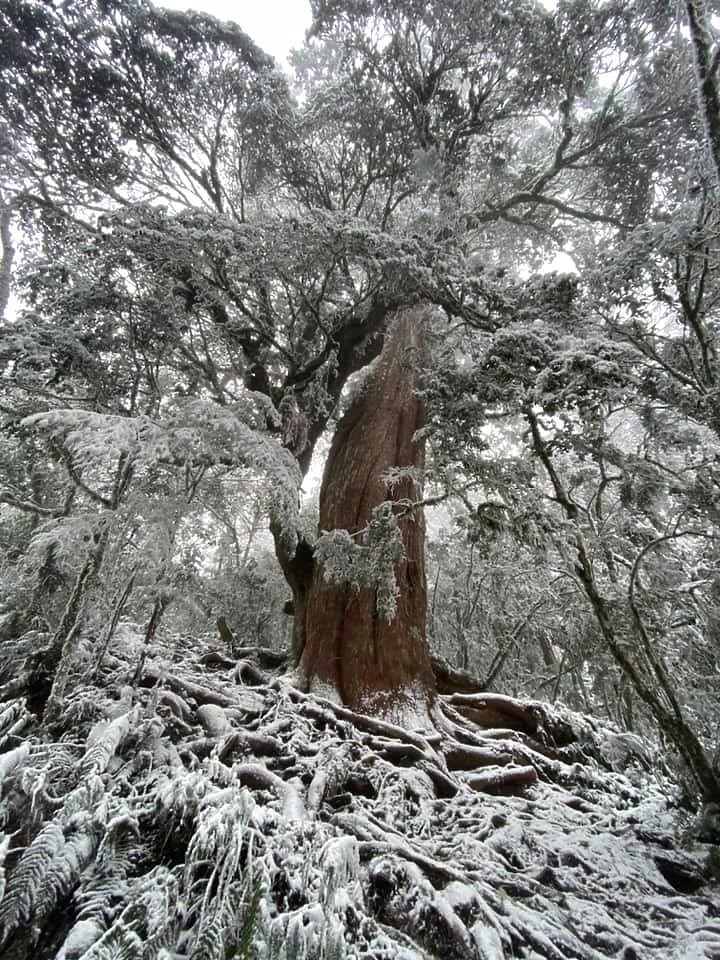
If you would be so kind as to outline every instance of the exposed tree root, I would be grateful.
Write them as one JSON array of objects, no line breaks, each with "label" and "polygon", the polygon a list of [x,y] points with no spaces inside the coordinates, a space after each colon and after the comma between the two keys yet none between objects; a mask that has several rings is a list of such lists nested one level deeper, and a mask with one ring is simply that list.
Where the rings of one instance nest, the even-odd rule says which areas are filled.
[{"label": "exposed tree root", "polygon": [[540,742],[548,742],[554,746],[561,747],[572,742],[577,737],[568,721],[550,712],[542,703],[530,701],[519,701],[513,698],[496,694],[483,693],[474,695],[464,694],[452,694],[447,697],[447,702],[455,708],[460,714],[480,727],[491,728],[509,728],[531,736]]},{"label": "exposed tree root", "polygon": [[465,781],[473,790],[496,793],[505,791],[514,786],[523,787],[536,783],[538,779],[538,773],[535,767],[528,766],[522,767],[496,767],[487,769],[481,773],[464,777]]},{"label": "exposed tree root", "polygon": [[452,666],[447,660],[434,654],[431,658],[431,663],[436,682],[438,694],[475,694],[485,692],[482,682],[471,673]]},{"label": "exposed tree root", "polygon": [[[0,764],[6,832],[18,831],[9,843],[7,895],[0,904],[0,951],[6,960],[94,960],[133,955],[131,944],[140,943],[148,960],[233,956],[244,930],[252,930],[252,958],[419,960],[429,955],[454,960],[564,960],[708,958],[720,956],[720,919],[700,858],[677,849],[660,790],[648,779],[641,786],[597,764],[602,733],[568,715],[493,694],[440,696],[436,730],[410,731],[296,690],[287,680],[268,677],[255,662],[247,687],[237,666],[206,657],[196,671],[167,673],[148,663],[134,706],[107,698],[102,688],[80,690],[68,705],[89,704],[84,747],[74,743],[83,726],[74,714],[73,744],[27,739],[34,721],[19,705],[0,713]],[[210,923],[217,946],[199,952]],[[72,952],[81,934],[88,940],[83,953]]]}]

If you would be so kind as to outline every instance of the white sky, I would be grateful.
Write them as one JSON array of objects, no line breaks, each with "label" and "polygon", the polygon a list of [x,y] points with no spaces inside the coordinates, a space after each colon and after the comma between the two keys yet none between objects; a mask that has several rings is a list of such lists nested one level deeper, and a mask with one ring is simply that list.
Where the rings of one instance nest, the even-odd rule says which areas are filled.
[{"label": "white sky", "polygon": [[305,31],[309,28],[311,21],[309,0],[155,0],[155,5],[180,10],[191,9],[207,13],[223,21],[231,20],[238,24],[262,49],[273,56],[282,64],[291,48],[300,47],[303,43]]}]

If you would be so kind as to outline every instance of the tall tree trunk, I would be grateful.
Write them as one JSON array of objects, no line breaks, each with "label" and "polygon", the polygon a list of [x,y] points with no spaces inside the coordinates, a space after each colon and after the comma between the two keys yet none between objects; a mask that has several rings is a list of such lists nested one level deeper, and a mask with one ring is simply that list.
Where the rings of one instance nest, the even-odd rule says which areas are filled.
[{"label": "tall tree trunk", "polygon": [[[421,509],[408,512],[397,508],[406,557],[394,570],[399,590],[396,616],[390,621],[377,612],[375,590],[325,583],[322,567],[316,563],[303,612],[304,644],[300,667],[313,688],[330,687],[350,709],[383,716],[401,722],[427,722],[436,689],[426,638],[426,583],[424,561],[424,523]],[[411,502],[421,498],[419,484],[408,478],[389,489],[382,478],[392,467],[413,467],[421,470],[424,464],[424,445],[413,442],[414,433],[424,424],[424,409],[417,392],[425,308],[412,308],[396,314],[380,358],[339,424],[327,460],[320,495],[320,526],[321,530],[346,529],[354,533],[366,527],[378,505],[387,500]]]},{"label": "tall tree trunk", "polygon": [[718,68],[720,64],[720,51],[713,51],[713,43],[708,14],[703,0],[687,0],[686,5],[695,58],[695,67],[697,90],[700,107],[705,123],[706,135],[716,176],[720,183],[720,96],[718,92],[717,80]]}]

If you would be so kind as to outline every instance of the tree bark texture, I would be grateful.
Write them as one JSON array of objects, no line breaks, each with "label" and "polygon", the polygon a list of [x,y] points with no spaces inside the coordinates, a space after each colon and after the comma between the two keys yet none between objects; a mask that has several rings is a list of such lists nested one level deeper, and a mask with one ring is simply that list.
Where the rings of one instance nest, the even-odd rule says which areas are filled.
[{"label": "tree bark texture", "polygon": [[10,298],[12,269],[14,254],[14,248],[12,242],[11,224],[12,220],[12,206],[4,201],[0,195],[0,321],[4,321]]},{"label": "tree bark texture", "polygon": [[424,468],[424,447],[414,441],[414,434],[424,423],[424,406],[417,394],[422,356],[422,330],[427,309],[420,307],[396,313],[379,360],[338,426],[326,464],[320,495],[320,526],[321,530],[346,529],[354,533],[366,527],[378,505],[388,500],[406,502],[397,511],[406,557],[394,570],[399,590],[396,616],[390,622],[377,612],[375,589],[327,584],[320,564],[315,565],[304,611],[304,648],[299,667],[313,688],[331,687],[350,709],[403,722],[411,718],[427,720],[436,689],[426,638],[426,584],[424,560],[424,523],[421,509],[407,511],[406,504],[421,499],[420,485],[408,478],[389,489],[382,478],[392,467]]},{"label": "tree bark texture", "polygon": [[720,52],[713,53],[713,44],[709,24],[709,18],[703,0],[687,0],[686,5],[695,58],[695,67],[698,99],[706,128],[706,134],[716,177],[720,183],[720,98],[717,85],[717,75],[720,64]]}]

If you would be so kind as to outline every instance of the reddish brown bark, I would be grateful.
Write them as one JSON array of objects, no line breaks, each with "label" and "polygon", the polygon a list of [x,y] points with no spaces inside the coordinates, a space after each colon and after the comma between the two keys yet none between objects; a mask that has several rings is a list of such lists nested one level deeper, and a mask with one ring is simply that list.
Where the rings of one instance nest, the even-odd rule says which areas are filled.
[{"label": "reddish brown bark", "polygon": [[[426,639],[426,585],[424,563],[424,523],[421,509],[398,519],[407,556],[394,570],[399,588],[397,612],[392,622],[377,614],[375,590],[326,584],[321,567],[314,570],[304,612],[304,648],[300,666],[309,683],[330,685],[350,709],[402,720],[413,711],[425,719],[436,691]],[[413,441],[414,433],[424,424],[424,408],[417,394],[424,310],[417,308],[396,315],[381,355],[366,384],[338,426],[327,461],[320,495],[320,526],[322,530],[345,529],[354,533],[365,528],[375,508],[386,500],[417,501],[422,494],[417,484],[406,478],[390,492],[382,478],[391,467],[424,467],[424,445]]]}]

